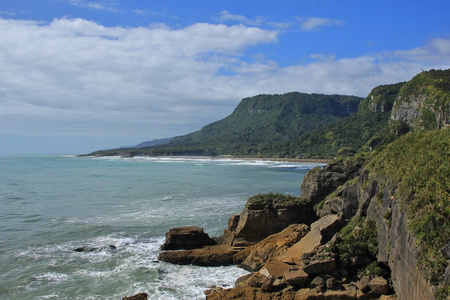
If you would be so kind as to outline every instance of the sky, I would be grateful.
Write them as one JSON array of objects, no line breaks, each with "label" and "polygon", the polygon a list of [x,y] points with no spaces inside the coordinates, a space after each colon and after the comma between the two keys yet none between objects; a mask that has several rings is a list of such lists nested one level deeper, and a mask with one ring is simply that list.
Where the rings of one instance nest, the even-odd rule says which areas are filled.
[{"label": "sky", "polygon": [[378,85],[407,81],[423,70],[450,68],[450,0],[421,1],[304,0],[227,1],[123,0],[0,0],[0,154],[80,154],[105,149],[136,145],[144,141],[187,134],[230,115],[243,98],[263,94],[282,94],[295,91],[307,93],[342,94],[365,97]]}]

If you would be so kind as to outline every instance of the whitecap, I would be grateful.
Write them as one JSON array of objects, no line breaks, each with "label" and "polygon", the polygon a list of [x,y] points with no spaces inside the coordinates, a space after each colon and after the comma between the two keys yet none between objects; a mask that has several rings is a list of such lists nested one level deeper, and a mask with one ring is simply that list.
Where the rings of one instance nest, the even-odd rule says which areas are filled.
[{"label": "whitecap", "polygon": [[64,282],[70,279],[70,276],[66,274],[50,272],[46,272],[48,273],[41,274],[33,277],[37,281],[46,282],[59,283]]}]

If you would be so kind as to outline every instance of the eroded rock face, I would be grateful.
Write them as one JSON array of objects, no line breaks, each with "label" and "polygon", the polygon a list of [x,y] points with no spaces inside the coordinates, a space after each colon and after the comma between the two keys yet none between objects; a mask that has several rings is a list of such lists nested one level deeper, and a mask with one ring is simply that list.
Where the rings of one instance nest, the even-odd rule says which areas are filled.
[{"label": "eroded rock face", "polygon": [[313,205],[319,203],[340,186],[346,182],[358,176],[362,165],[362,161],[354,161],[347,165],[342,161],[337,161],[327,165],[323,169],[310,171],[305,176],[301,186],[302,196],[310,200]]},{"label": "eroded rock face", "polygon": [[294,224],[289,226],[279,233],[269,236],[257,244],[249,247],[239,252],[234,255],[234,262],[241,265],[244,269],[252,271],[257,271],[269,260],[284,253],[287,249],[297,242],[306,235],[309,230],[308,226],[304,224]]},{"label": "eroded rock face", "polygon": [[[399,205],[398,201],[395,201],[396,197],[396,188],[387,185],[381,190],[375,190],[367,210],[367,216],[377,221],[378,235],[378,260],[387,264],[390,268],[392,272],[392,276],[393,286],[399,299],[405,300],[434,299],[434,292],[432,287],[424,278],[419,269],[418,264],[421,249],[417,247],[417,240],[408,229],[408,222],[404,210]],[[390,212],[390,221],[386,221],[387,212]],[[383,194],[381,201],[377,196]]]},{"label": "eroded rock face", "polygon": [[203,228],[194,226],[186,227],[174,228],[166,233],[166,238],[165,242],[161,247],[162,250],[192,249],[201,248],[205,246],[215,245],[216,241],[211,238],[205,233],[203,232]]},{"label": "eroded rock face", "polygon": [[304,203],[248,203],[240,215],[238,224],[234,232],[233,240],[239,240],[240,239],[248,242],[248,245],[258,242],[270,235],[281,231],[292,224],[300,224],[298,223],[310,224],[314,221],[316,217],[311,205]]},{"label": "eroded rock face", "polygon": [[158,260],[175,264],[184,265],[188,265],[190,264],[202,266],[218,266],[233,265],[233,256],[234,252],[232,247],[228,245],[216,245],[214,246],[208,246],[198,249],[185,250],[173,251],[168,251],[160,253],[158,257]]}]

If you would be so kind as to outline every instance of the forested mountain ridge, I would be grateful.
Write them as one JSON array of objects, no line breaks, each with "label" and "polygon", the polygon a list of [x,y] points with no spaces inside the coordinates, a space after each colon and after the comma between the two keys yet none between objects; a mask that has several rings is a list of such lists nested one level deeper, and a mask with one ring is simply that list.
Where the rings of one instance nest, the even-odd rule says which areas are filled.
[{"label": "forested mountain ridge", "polygon": [[[136,147],[125,149],[119,149],[95,152],[91,155],[121,155],[125,156],[148,155],[221,155],[256,156],[269,156],[259,151],[266,145],[271,145],[292,140],[323,127],[336,123],[357,112],[359,104],[363,98],[354,96],[311,94],[293,92],[280,95],[260,95],[243,99],[229,116],[221,120],[205,126],[199,131],[174,138],[171,142],[164,145],[136,149]],[[276,156],[285,156],[277,154]]]},{"label": "forested mountain ridge", "polygon": [[245,157],[300,158],[330,158],[342,155],[346,156],[362,151],[372,150],[386,145],[412,129],[436,129],[449,126],[450,118],[450,69],[425,71],[406,82],[375,87],[365,99],[353,96],[310,94],[294,92],[281,95],[260,95],[243,99],[230,116],[205,126],[199,131],[175,138],[169,143],[152,147],[120,149],[93,152],[89,155],[154,156],[169,155],[231,155]]}]

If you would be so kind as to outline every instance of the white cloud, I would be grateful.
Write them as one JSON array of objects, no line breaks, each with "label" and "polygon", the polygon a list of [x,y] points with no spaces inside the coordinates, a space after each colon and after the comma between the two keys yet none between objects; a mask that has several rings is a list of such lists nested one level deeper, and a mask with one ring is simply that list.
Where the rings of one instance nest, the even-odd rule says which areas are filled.
[{"label": "white cloud", "polygon": [[319,30],[323,27],[328,26],[339,26],[343,24],[343,22],[339,20],[322,18],[315,17],[311,17],[306,19],[305,20],[300,18],[301,25],[301,29],[305,31],[315,31]]},{"label": "white cloud", "polygon": [[0,134],[112,135],[131,136],[165,137],[192,131],[228,115],[243,97],[264,93],[283,93],[293,91],[332,94],[336,93],[365,96],[374,86],[407,80],[425,68],[450,68],[450,39],[434,39],[422,47],[408,50],[379,53],[375,55],[338,59],[331,54],[312,54],[312,62],[284,67],[257,55],[254,61],[243,60],[248,48],[277,41],[279,32],[241,25],[230,26],[199,23],[179,29],[173,29],[163,24],[139,28],[105,27],[93,22],[80,19],[57,19],[50,23],[0,19],[0,29],[3,33],[0,51]]},{"label": "white cloud", "polygon": [[91,1],[81,0],[67,0],[68,4],[71,5],[80,7],[84,7],[90,9],[101,10],[105,10],[113,12],[119,11],[111,6],[116,6],[117,2],[118,1],[114,0],[100,0],[95,2]]}]

